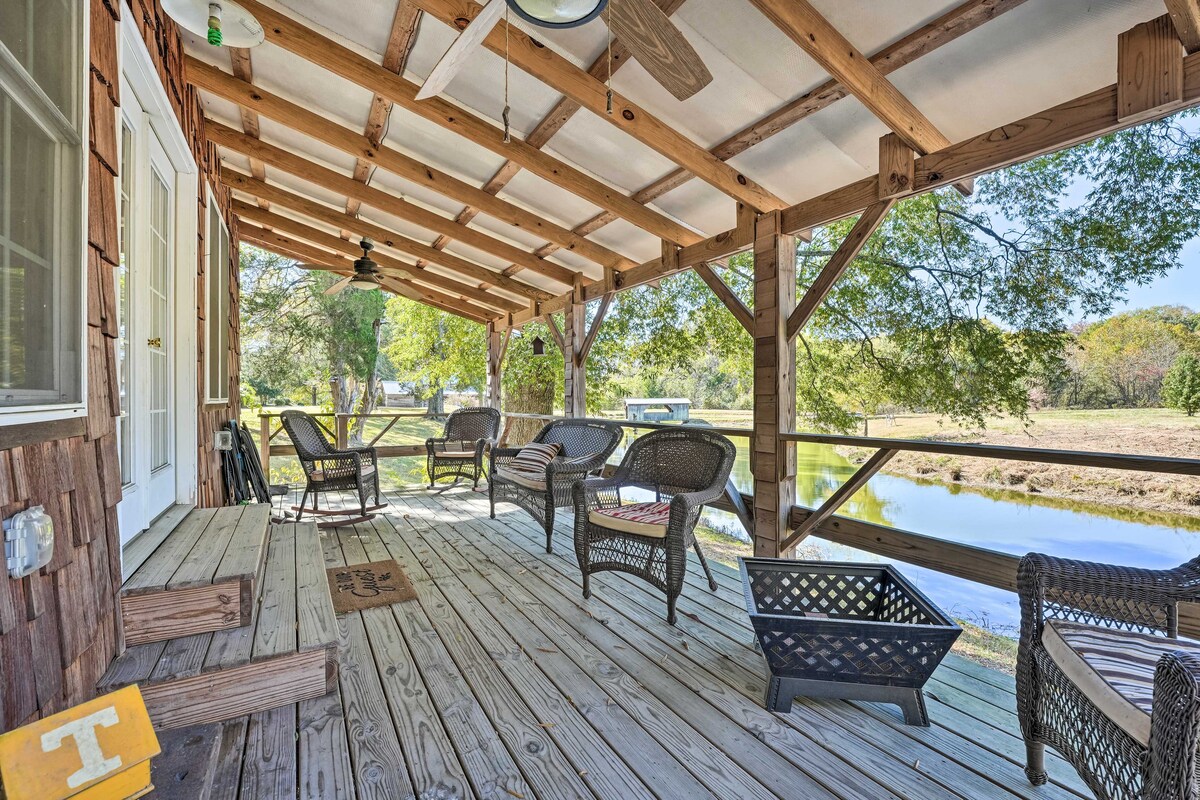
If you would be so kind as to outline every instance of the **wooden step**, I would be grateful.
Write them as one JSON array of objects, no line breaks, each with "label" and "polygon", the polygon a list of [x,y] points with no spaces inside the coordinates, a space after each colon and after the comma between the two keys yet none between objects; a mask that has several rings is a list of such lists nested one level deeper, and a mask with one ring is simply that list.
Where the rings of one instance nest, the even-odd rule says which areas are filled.
[{"label": "wooden step", "polygon": [[[123,583],[121,605],[126,644],[130,646],[250,625],[258,575],[264,555],[271,508],[268,504],[249,505],[189,510],[165,536],[157,523],[124,548],[126,553],[144,558]],[[138,542],[152,533],[152,552]]]},{"label": "wooden step", "polygon": [[103,693],[134,683],[139,684],[153,723],[160,728],[174,728],[223,720],[325,695],[336,683],[338,628],[327,581],[320,534],[313,522],[270,525],[266,559],[261,576],[256,612],[251,625],[190,635],[132,646],[113,662],[97,686]]}]

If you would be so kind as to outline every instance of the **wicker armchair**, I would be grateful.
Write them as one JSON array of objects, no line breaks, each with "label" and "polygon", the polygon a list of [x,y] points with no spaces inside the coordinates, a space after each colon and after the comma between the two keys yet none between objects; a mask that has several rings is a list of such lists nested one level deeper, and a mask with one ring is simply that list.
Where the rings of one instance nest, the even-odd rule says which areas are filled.
[{"label": "wicker armchair", "polygon": [[483,461],[486,448],[494,446],[501,420],[500,411],[494,408],[465,408],[454,411],[447,417],[442,437],[426,439],[427,465],[431,490],[438,479],[448,477],[464,477],[472,479],[476,489],[483,470]]},{"label": "wicker armchair", "polygon": [[[638,575],[667,594],[667,623],[676,623],[676,601],[683,588],[689,546],[695,550],[713,591],[718,587],[693,532],[704,504],[721,497],[735,460],[735,446],[725,437],[702,428],[681,427],[656,430],[632,442],[616,472],[609,479],[581,482],[574,486],[575,523],[574,535],[577,558],[582,575],[584,597],[590,597],[590,573],[615,570]],[[622,506],[622,491],[637,490],[653,494],[655,502]]]},{"label": "wicker armchair", "polygon": [[1200,602],[1200,558],[1170,570],[1134,569],[1031,554],[1022,559],[1017,576],[1022,615],[1017,674],[1018,713],[1027,748],[1027,776],[1035,786],[1047,782],[1043,752],[1048,744],[1074,766],[1099,800],[1196,800],[1200,795],[1197,779],[1197,747],[1200,742],[1200,643],[1178,639],[1177,602]]},{"label": "wicker armchair", "polygon": [[[306,510],[316,516],[348,516],[345,510],[318,508],[318,495],[323,492],[350,490],[356,492],[359,503],[359,517],[323,524],[319,527],[352,524],[373,518],[370,512],[384,508],[379,489],[378,462],[375,447],[337,449],[330,443],[313,417],[300,411],[288,410],[281,414],[283,426],[292,441],[306,478],[306,486],[299,506],[295,506],[298,521]],[[312,508],[305,508],[310,493],[313,498]],[[367,497],[373,497],[375,505],[367,506]]]},{"label": "wicker armchair", "polygon": [[583,419],[555,420],[541,429],[534,439],[534,443],[560,445],[560,453],[547,467],[544,481],[533,481],[505,470],[505,465],[520,452],[520,448],[492,448],[488,484],[491,516],[494,520],[496,503],[504,501],[516,504],[534,516],[546,531],[546,552],[551,553],[555,508],[572,506],[572,485],[602,468],[623,438],[623,429],[615,423],[605,420]]}]

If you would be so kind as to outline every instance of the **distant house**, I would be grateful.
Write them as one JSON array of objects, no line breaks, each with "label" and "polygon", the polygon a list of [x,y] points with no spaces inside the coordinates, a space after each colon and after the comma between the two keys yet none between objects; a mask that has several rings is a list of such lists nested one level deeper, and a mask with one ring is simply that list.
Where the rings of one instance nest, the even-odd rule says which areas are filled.
[{"label": "distant house", "polygon": [[691,401],[685,398],[629,398],[624,400],[626,420],[658,422],[665,421],[687,421],[690,417],[690,407]]},{"label": "distant house", "polygon": [[417,406],[415,396],[402,382],[385,380],[380,382],[382,389],[384,407],[412,408]]}]

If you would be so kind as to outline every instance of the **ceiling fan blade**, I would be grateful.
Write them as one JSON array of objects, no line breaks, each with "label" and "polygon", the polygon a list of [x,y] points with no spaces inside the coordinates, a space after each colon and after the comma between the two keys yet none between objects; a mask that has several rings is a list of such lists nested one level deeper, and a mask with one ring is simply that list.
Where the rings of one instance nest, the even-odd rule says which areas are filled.
[{"label": "ceiling fan blade", "polygon": [[477,49],[499,21],[505,10],[505,0],[491,0],[458,36],[427,77],[416,95],[417,101],[439,95],[463,67],[472,53]]},{"label": "ceiling fan blade", "polygon": [[329,296],[338,294],[348,287],[354,276],[346,276],[332,285],[323,292],[324,295]]},{"label": "ceiling fan blade", "polygon": [[621,40],[640,64],[665,88],[679,100],[686,100],[712,81],[712,75],[680,30],[652,0],[610,0],[605,18],[614,36]]}]

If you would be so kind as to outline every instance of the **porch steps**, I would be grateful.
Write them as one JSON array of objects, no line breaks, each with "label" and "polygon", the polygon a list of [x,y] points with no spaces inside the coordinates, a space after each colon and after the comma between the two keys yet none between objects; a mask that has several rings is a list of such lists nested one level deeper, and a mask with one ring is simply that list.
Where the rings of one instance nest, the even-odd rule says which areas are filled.
[{"label": "porch steps", "polygon": [[178,513],[179,505],[125,548],[123,557],[141,560],[124,581],[121,592],[122,617],[126,644],[131,646],[250,625],[257,579],[264,556],[271,509],[267,504],[193,509]]},{"label": "porch steps", "polygon": [[336,684],[338,627],[329,591],[320,535],[313,522],[268,525],[264,559],[253,602],[245,605],[251,624],[185,635],[131,646],[112,663],[97,685],[102,693],[131,684],[138,684],[155,727],[165,729],[215,722],[327,695]]}]

